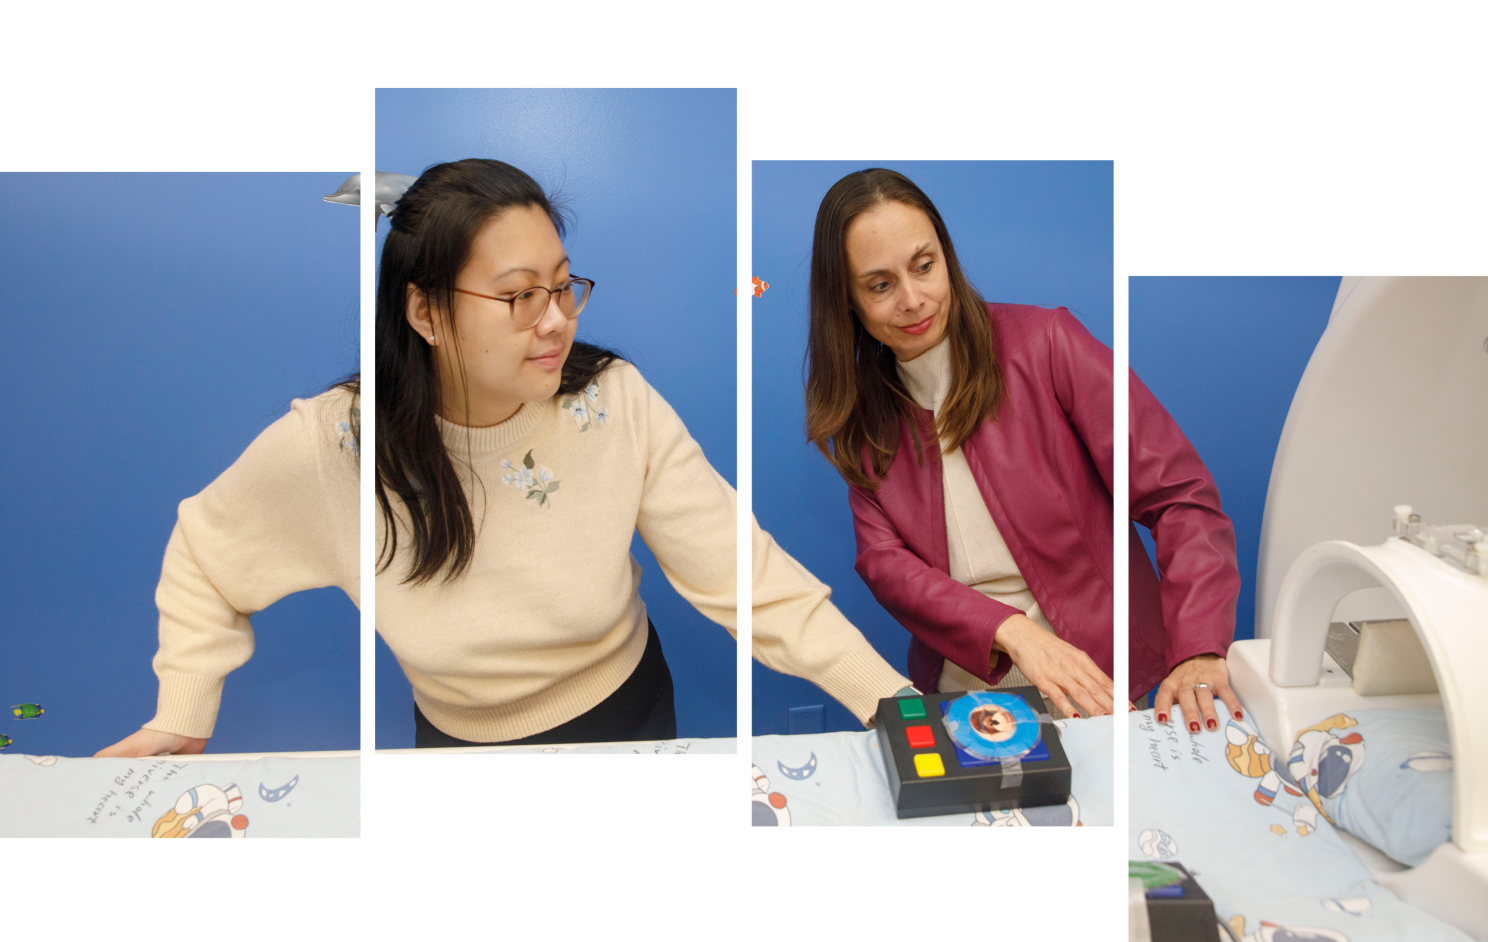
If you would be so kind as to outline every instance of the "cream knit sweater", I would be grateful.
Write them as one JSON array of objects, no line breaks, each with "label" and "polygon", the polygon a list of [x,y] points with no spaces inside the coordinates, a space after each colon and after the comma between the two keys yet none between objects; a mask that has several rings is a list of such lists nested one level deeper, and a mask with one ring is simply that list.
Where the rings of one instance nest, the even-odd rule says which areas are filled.
[{"label": "cream knit sweater", "polygon": [[[676,591],[707,617],[733,632],[736,620],[736,515],[734,491],[709,464],[675,412],[628,362],[615,363],[582,392],[524,405],[513,417],[496,426],[472,430],[442,422],[445,444],[465,479],[479,533],[470,567],[457,581],[408,585],[407,523],[399,522],[399,557],[377,577],[377,628],[404,668],[419,708],[436,727],[457,738],[484,742],[520,738],[554,727],[595,707],[618,688],[638,664],[648,636],[640,570],[628,549],[638,530]],[[768,667],[812,680],[863,720],[870,718],[878,702],[907,684],[828,601],[830,591],[754,526],[753,654]],[[378,547],[385,534],[379,519]]]},{"label": "cream knit sweater", "polygon": [[[492,428],[468,429],[442,423],[455,464],[480,478],[466,490],[480,530],[471,567],[458,581],[407,585],[406,531],[395,563],[377,576],[377,628],[401,663],[424,715],[449,734],[478,742],[519,738],[555,726],[599,704],[629,676],[643,652],[647,634],[639,568],[629,554],[631,535],[638,529],[678,593],[731,632],[735,623],[735,494],[708,464],[678,417],[630,364],[618,363],[581,394],[528,404],[509,420]],[[299,401],[204,492],[182,503],[156,595],[160,613],[160,710],[147,727],[200,738],[211,736],[225,675],[252,656],[250,615],[293,591],[336,584],[358,602],[358,472],[347,421],[349,394],[339,391]],[[830,591],[755,526],[753,545],[754,656],[771,668],[811,680],[866,721],[878,701],[908,685],[829,602]]]},{"label": "cream knit sweater", "polygon": [[[412,566],[412,540],[405,506],[390,493],[397,522],[397,557],[383,571],[385,519],[373,506],[372,557],[379,569],[373,577],[373,622],[414,689],[414,701],[433,725],[455,738],[484,744],[518,739],[562,724],[600,704],[629,677],[646,649],[646,604],[641,599],[641,569],[628,550],[637,529],[679,595],[738,640],[738,493],[710,465],[673,410],[630,363],[618,359],[579,393],[526,403],[508,421],[485,429],[466,429],[436,418],[476,522],[475,554],[460,579],[446,584],[443,572],[422,586],[402,583]],[[472,486],[471,464],[480,483]]]},{"label": "cream knit sweater", "polygon": [[[848,709],[865,725],[871,723],[880,699],[895,697],[912,682],[894,670],[830,601],[831,590],[785,552],[752,519],[752,657],[774,670],[812,681]],[[732,608],[716,620],[733,632]],[[731,509],[735,498],[730,488],[729,497]]]},{"label": "cream knit sweater", "polygon": [[260,434],[240,458],[207,488],[179,505],[178,520],[167,547],[155,601],[159,610],[159,649],[153,663],[160,684],[157,714],[145,727],[195,738],[211,737],[226,674],[249,660],[255,647],[249,616],[292,592],[335,585],[359,605],[359,475],[357,447],[350,428],[351,392],[336,389],[309,400],[294,400],[289,412]]}]

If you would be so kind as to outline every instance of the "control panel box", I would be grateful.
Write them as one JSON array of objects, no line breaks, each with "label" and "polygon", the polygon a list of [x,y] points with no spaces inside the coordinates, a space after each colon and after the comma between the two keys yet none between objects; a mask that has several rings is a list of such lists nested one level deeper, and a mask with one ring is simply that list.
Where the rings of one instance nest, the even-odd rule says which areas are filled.
[{"label": "control panel box", "polygon": [[879,700],[875,725],[898,818],[904,818],[1061,804],[1070,797],[1071,770],[1056,728],[1036,687],[1015,687],[986,692],[927,694]]}]

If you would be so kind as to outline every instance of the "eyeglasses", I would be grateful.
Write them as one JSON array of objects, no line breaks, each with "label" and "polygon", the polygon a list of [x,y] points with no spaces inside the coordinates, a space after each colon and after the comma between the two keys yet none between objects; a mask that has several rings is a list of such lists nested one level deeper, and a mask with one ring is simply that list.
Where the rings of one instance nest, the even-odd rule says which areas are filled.
[{"label": "eyeglasses", "polygon": [[515,327],[519,330],[526,330],[536,325],[542,318],[550,303],[550,299],[556,296],[559,309],[567,318],[574,319],[580,314],[593,290],[595,282],[584,278],[572,278],[564,284],[556,288],[536,286],[524,290],[510,297],[502,297],[485,295],[458,288],[453,291],[490,300],[501,301],[510,304]]}]

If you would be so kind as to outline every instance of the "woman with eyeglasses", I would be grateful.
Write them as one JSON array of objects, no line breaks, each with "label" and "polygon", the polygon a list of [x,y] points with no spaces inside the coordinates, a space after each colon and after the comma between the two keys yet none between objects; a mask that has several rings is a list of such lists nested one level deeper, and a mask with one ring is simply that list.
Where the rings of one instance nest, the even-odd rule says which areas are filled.
[{"label": "woman with eyeglasses", "polygon": [[[576,324],[596,286],[570,270],[560,213],[529,175],[498,161],[472,159],[430,167],[397,202],[382,255],[377,296],[377,628],[413,685],[417,747],[652,740],[676,737],[671,675],[639,591],[640,572],[628,549],[638,530],[673,586],[704,615],[732,631],[736,609],[736,499],[671,408],[629,363],[609,351],[575,340]],[[753,654],[768,666],[812,680],[863,719],[907,683],[827,601],[829,591],[755,528]]]}]

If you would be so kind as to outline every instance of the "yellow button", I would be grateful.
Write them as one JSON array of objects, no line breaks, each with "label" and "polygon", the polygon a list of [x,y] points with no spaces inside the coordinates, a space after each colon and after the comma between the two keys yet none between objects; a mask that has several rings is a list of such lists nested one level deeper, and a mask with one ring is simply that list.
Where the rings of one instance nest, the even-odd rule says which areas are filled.
[{"label": "yellow button", "polygon": [[941,756],[937,753],[924,753],[914,755],[914,763],[919,777],[932,777],[945,775],[945,771]]}]

